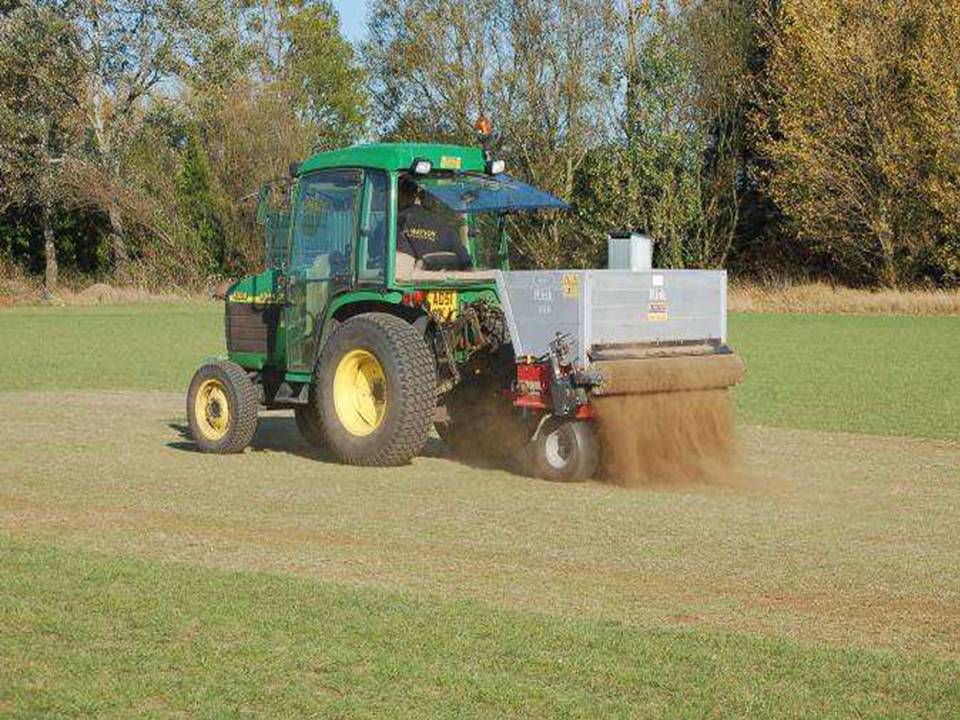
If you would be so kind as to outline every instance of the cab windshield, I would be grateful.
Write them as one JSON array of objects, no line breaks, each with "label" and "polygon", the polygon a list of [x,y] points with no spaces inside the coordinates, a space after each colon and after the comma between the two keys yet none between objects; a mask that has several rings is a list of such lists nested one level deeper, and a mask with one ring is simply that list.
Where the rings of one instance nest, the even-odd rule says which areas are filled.
[{"label": "cab windshield", "polygon": [[416,184],[449,209],[459,213],[502,212],[547,209],[566,209],[567,204],[550,194],[505,175],[491,176],[471,173],[417,177]]},{"label": "cab windshield", "polygon": [[[485,270],[505,267],[507,260],[505,217],[507,213],[566,208],[567,204],[552,195],[505,175],[492,176],[475,173],[451,173],[419,177],[407,175],[404,180],[417,188],[415,194],[401,193],[401,198],[411,198],[407,201],[420,206],[408,211],[419,220],[418,225],[429,227],[427,233],[446,240],[441,243],[448,252],[438,253],[422,253],[416,242],[416,233],[406,232],[414,240],[399,251],[411,253],[424,269],[465,270]],[[404,225],[405,212],[402,201],[400,224]],[[433,263],[443,263],[443,267],[432,267]],[[400,236],[404,235],[405,227],[400,227]]]}]

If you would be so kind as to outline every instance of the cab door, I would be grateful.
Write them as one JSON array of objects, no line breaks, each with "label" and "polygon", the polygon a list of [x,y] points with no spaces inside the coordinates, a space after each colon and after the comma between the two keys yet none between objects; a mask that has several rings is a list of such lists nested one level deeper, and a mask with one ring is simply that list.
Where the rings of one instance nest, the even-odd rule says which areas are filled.
[{"label": "cab door", "polygon": [[386,282],[387,252],[389,241],[389,228],[392,221],[389,212],[389,179],[387,173],[381,170],[365,170],[365,188],[360,227],[360,235],[356,255],[357,285],[382,287]]},{"label": "cab door", "polygon": [[287,368],[292,371],[313,372],[326,309],[330,300],[340,291],[352,287],[354,279],[354,251],[357,244],[359,221],[363,192],[363,172],[351,169],[335,169],[315,172],[301,177],[296,187],[286,292],[285,318]]}]

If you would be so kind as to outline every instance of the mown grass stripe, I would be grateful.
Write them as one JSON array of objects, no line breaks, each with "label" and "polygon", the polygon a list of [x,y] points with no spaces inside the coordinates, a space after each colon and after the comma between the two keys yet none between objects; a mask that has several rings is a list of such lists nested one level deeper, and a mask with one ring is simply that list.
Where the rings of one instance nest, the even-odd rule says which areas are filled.
[{"label": "mown grass stripe", "polygon": [[192,717],[714,717],[956,717],[960,712],[960,663],[884,652],[816,648],[787,641],[698,632],[649,632],[614,622],[567,619],[497,609],[472,601],[439,602],[407,595],[348,589],[333,584],[253,572],[232,572],[106,556],[6,538],[0,540],[4,582],[0,593],[0,713],[20,717],[166,717],[181,714]]}]

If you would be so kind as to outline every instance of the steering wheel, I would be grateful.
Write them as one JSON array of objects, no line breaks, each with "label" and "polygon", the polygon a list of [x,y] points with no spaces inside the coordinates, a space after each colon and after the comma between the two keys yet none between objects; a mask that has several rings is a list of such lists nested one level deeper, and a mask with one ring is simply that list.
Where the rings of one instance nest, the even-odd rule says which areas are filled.
[{"label": "steering wheel", "polygon": [[463,266],[463,262],[457,253],[450,251],[437,251],[423,254],[420,258],[421,265],[424,270],[432,271],[441,270],[461,270]]}]

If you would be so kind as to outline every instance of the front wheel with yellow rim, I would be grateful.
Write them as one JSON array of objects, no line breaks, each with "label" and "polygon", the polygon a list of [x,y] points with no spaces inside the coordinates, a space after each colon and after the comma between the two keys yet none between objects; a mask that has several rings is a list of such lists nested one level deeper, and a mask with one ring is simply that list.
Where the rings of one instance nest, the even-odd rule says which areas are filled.
[{"label": "front wheel with yellow rim", "polygon": [[314,396],[326,445],[341,462],[357,465],[386,466],[407,464],[421,450],[427,438],[435,407],[436,370],[433,355],[421,335],[403,319],[383,313],[370,313],[353,317],[338,326],[323,348],[315,376]]},{"label": "front wheel with yellow rim", "polygon": [[199,450],[211,453],[239,453],[250,444],[256,430],[259,401],[257,390],[243,369],[234,363],[227,361],[215,361],[202,365],[194,375],[187,394],[187,415],[191,434]]}]

